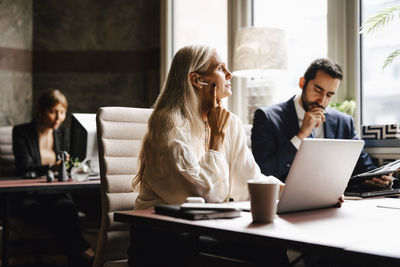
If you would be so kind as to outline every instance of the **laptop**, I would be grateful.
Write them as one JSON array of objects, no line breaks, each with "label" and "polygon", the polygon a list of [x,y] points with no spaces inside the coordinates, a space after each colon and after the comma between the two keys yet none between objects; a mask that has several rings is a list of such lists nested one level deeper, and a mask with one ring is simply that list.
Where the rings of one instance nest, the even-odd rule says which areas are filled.
[{"label": "laptop", "polygon": [[296,154],[286,180],[284,190],[278,204],[277,212],[282,213],[305,210],[324,208],[334,206],[342,195],[346,187],[364,145],[364,140],[327,139],[305,138]]}]

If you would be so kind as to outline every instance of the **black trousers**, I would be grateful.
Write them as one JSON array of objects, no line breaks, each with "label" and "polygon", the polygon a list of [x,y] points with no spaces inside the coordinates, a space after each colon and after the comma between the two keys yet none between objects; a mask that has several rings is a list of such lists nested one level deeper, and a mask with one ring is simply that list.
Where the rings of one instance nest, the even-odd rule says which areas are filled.
[{"label": "black trousers", "polygon": [[11,215],[24,221],[24,222],[46,228],[58,240],[69,256],[75,258],[80,257],[81,253],[90,247],[88,242],[83,238],[79,224],[78,215],[78,211],[76,206],[69,194],[35,194],[27,194],[17,195],[13,197],[12,204]]}]

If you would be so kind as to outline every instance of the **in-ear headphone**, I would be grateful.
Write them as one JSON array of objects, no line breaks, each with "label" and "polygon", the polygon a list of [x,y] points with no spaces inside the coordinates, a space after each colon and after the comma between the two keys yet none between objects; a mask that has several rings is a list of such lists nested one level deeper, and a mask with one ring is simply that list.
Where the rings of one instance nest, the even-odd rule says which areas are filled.
[{"label": "in-ear headphone", "polygon": [[199,81],[197,78],[196,82],[203,85],[208,85],[208,83],[207,82]]}]

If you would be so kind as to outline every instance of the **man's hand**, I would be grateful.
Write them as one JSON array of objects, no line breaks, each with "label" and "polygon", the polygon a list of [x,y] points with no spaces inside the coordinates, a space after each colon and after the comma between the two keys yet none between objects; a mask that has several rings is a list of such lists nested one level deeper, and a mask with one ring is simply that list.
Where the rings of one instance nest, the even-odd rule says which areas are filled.
[{"label": "man's hand", "polygon": [[375,177],[369,180],[365,180],[364,183],[365,184],[372,187],[389,188],[392,186],[394,177],[392,175],[394,174],[392,173],[388,175],[383,175],[380,177]]},{"label": "man's hand", "polygon": [[342,195],[338,200],[337,204],[336,205],[337,207],[341,207],[344,201],[344,195]]},{"label": "man's hand", "polygon": [[315,107],[310,110],[306,112],[304,118],[303,117],[303,122],[298,134],[297,135],[301,140],[310,136],[311,133],[315,126],[317,128],[325,122],[325,120],[324,109],[323,109],[319,107]]}]

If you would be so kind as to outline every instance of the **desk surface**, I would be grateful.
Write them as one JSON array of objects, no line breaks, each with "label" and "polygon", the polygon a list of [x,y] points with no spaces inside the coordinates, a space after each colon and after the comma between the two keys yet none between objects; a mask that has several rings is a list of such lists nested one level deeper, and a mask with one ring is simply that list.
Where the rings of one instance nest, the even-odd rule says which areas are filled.
[{"label": "desk surface", "polygon": [[66,191],[77,189],[77,190],[82,189],[96,188],[100,188],[100,180],[92,180],[79,182],[70,180],[64,182],[60,182],[56,180],[52,182],[47,182],[46,178],[32,179],[24,179],[13,177],[8,178],[0,178],[0,193],[11,192],[35,191],[60,190],[68,190]]},{"label": "desk surface", "polygon": [[400,209],[383,208],[376,206],[387,201],[400,201],[400,199],[388,199],[382,198],[351,201],[345,201],[342,208],[333,208],[284,214],[277,216],[273,223],[265,224],[253,224],[250,212],[243,212],[241,217],[233,219],[222,219],[198,221],[192,221],[159,215],[155,214],[153,210],[130,211],[115,212],[115,221],[125,222],[137,227],[152,227],[160,229],[176,229],[180,231],[187,231],[198,234],[214,234],[236,239],[251,240],[260,244],[274,244],[294,249],[318,251],[329,253],[355,254],[382,260],[400,262],[400,233],[398,229],[400,221]]}]

